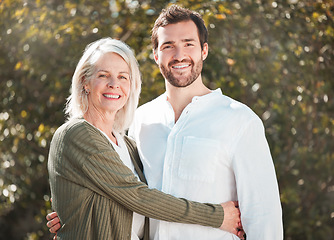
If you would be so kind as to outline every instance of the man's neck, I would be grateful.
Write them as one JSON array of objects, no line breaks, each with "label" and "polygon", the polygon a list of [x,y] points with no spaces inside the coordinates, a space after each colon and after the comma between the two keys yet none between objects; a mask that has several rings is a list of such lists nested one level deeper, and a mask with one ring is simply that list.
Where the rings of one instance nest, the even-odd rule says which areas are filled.
[{"label": "man's neck", "polygon": [[196,83],[195,82],[189,86],[188,87],[180,88],[175,87],[171,85],[170,85],[167,81],[166,86],[167,99],[173,108],[175,117],[175,123],[178,120],[182,113],[182,112],[187,105],[192,101],[193,97],[198,96],[202,96],[207,94],[211,92],[211,90],[206,87],[202,82]]}]

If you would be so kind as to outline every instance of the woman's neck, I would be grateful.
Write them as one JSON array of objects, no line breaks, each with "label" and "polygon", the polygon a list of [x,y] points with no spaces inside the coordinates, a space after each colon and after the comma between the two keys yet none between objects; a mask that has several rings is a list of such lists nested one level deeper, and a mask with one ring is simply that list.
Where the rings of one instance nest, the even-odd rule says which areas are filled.
[{"label": "woman's neck", "polygon": [[115,116],[114,114],[101,114],[97,112],[94,112],[94,113],[88,110],[83,116],[85,120],[103,132],[116,144],[117,144],[117,140],[115,136],[113,134],[113,128]]}]

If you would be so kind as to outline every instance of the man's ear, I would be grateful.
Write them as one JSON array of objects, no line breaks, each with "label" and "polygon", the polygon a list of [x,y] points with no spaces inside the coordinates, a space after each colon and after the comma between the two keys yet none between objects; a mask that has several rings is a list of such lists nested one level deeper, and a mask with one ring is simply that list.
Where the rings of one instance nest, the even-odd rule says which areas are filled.
[{"label": "man's ear", "polygon": [[208,43],[204,43],[203,45],[202,54],[202,59],[203,61],[207,58],[208,54]]},{"label": "man's ear", "polygon": [[158,55],[155,49],[153,49],[153,53],[155,62],[158,64]]}]

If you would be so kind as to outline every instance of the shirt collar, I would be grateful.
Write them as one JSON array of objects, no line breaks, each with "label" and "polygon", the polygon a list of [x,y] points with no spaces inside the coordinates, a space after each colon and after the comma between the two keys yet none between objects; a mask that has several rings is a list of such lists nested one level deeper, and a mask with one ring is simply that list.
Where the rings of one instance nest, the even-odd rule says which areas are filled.
[{"label": "shirt collar", "polygon": [[[213,97],[216,97],[222,95],[222,92],[220,88],[218,88],[214,90],[211,90],[211,92],[202,96],[195,96],[192,98],[192,102],[199,100],[203,100],[210,99]],[[167,94],[165,91],[159,98],[163,101],[168,102],[167,98]]]}]

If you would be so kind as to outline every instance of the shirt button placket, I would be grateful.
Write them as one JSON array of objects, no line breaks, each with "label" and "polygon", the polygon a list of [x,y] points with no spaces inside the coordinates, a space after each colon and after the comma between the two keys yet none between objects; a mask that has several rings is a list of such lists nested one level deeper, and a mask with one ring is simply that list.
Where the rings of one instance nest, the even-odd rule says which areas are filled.
[{"label": "shirt button placket", "polygon": [[166,193],[170,193],[170,188],[169,188],[171,176],[170,174],[171,168],[170,170],[172,158],[174,149],[173,148],[172,137],[173,139],[173,132],[175,127],[175,123],[174,119],[175,119],[174,111],[171,105],[168,102],[168,108],[166,111],[168,112],[167,119],[168,124],[167,124],[171,130],[167,138],[166,146],[166,150],[163,167],[162,186],[162,191]]},{"label": "shirt button placket", "polygon": [[172,177],[171,172],[171,163],[173,160],[173,153],[174,149],[173,148],[172,133],[171,133],[167,140],[166,155],[165,154],[164,164],[163,175],[162,186],[162,190],[167,193],[170,193],[170,182]]}]

